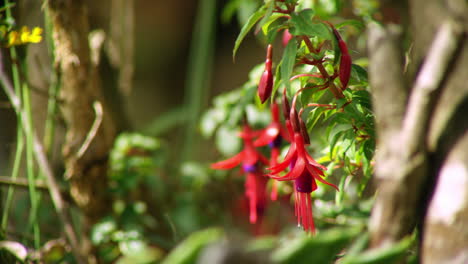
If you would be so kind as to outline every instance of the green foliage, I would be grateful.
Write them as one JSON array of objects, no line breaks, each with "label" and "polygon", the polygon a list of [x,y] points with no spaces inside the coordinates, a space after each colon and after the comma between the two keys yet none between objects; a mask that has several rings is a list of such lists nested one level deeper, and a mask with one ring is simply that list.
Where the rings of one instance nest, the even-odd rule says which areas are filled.
[{"label": "green foliage", "polygon": [[295,39],[291,39],[285,49],[281,63],[281,74],[283,82],[286,86],[286,89],[290,90],[290,82],[285,78],[288,78],[292,74],[296,59],[297,48],[297,44]]},{"label": "green foliage", "polygon": [[292,27],[290,29],[290,33],[297,36],[304,35],[317,37],[323,39],[330,39],[331,37],[330,32],[324,24],[320,22],[316,23],[312,20],[316,13],[311,9],[301,10],[299,13],[291,13],[291,23]]},{"label": "green foliage", "polygon": [[205,230],[199,231],[192,234],[174,249],[162,262],[162,264],[188,264],[197,263],[197,258],[200,252],[205,246],[218,240],[223,236],[223,231],[217,228],[211,228]]},{"label": "green foliage", "polygon": [[272,258],[276,263],[287,264],[325,263],[332,263],[338,253],[354,238],[362,231],[358,229],[337,229],[339,228],[320,233],[313,237],[303,235],[292,240],[283,241],[283,245],[273,252]]},{"label": "green foliage", "polygon": [[[381,264],[404,263],[408,263],[412,257],[409,257],[410,248],[414,245],[414,237],[407,237],[396,243],[387,245],[387,246],[375,249],[370,250],[362,253],[357,253],[349,254],[343,259],[341,263],[346,264]],[[406,261],[402,262],[405,258]]]},{"label": "green foliage", "polygon": [[124,194],[133,189],[147,177],[152,176],[158,165],[161,166],[164,160],[164,150],[161,142],[157,139],[138,134],[124,133],[118,136],[110,155],[110,167],[109,176],[112,183],[113,191],[120,194]]}]

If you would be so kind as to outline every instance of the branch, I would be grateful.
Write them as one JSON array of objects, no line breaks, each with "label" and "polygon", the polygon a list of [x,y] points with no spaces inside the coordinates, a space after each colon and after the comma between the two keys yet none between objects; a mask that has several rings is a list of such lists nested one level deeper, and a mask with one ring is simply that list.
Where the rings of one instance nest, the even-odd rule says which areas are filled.
[{"label": "branch", "polygon": [[69,216],[67,213],[63,199],[60,192],[60,189],[55,179],[55,176],[51,168],[43,147],[26,118],[26,115],[23,111],[20,100],[16,94],[10,80],[9,79],[4,70],[3,65],[2,51],[0,49],[0,81],[13,107],[20,117],[20,121],[26,132],[33,134],[34,154],[39,166],[46,178],[46,182],[55,208],[60,219],[64,225],[64,230],[73,252],[79,263],[85,263],[85,259],[80,250],[76,234]]},{"label": "branch", "polygon": [[[28,188],[30,183],[25,179],[13,179],[9,177],[5,176],[0,176],[0,185],[4,185],[17,187],[24,188]],[[44,181],[40,180],[36,180],[34,184],[34,186],[38,189],[42,191],[48,191],[48,187],[47,185]]]},{"label": "branch", "polygon": [[[380,182],[380,190],[374,207],[369,225],[372,236],[372,246],[376,247],[397,241],[412,231],[419,212],[423,211],[419,204],[424,195],[424,185],[429,175],[433,173],[429,171],[426,142],[429,132],[430,117],[434,108],[434,102],[437,98],[437,90],[441,87],[444,78],[457,49],[463,31],[450,21],[445,21],[440,27],[435,37],[426,59],[418,76],[411,94],[406,114],[403,118],[402,123],[398,123],[393,120],[387,120],[392,118],[391,114],[404,112],[405,108],[400,101],[399,109],[393,110],[379,104],[393,101],[392,91],[384,91],[387,87],[372,83],[376,93],[374,98],[375,102],[378,133],[381,142],[378,142],[378,148],[382,147],[388,151],[385,156],[386,160],[382,158],[382,148],[378,153],[376,159],[376,168],[375,173]],[[378,75],[384,73],[382,78],[389,77],[383,72],[371,71],[371,77],[378,80]],[[386,64],[388,71],[394,70],[395,65]],[[394,88],[401,92],[402,87],[397,84]],[[386,129],[381,122],[385,122],[391,126]],[[380,98],[387,92],[389,97]],[[389,84],[394,85],[399,80],[395,80]],[[371,59],[371,65],[378,62]],[[380,115],[377,115],[377,109],[381,110]]]},{"label": "branch", "polygon": [[377,123],[378,139],[384,139],[392,136],[400,130],[405,110],[408,92],[404,82],[403,70],[403,52],[400,45],[402,32],[400,28],[392,25],[387,28],[383,28],[376,24],[370,24],[368,31],[369,40],[368,45],[369,61],[369,76],[373,99],[373,107]]},{"label": "branch", "polygon": [[81,158],[89,147],[94,138],[95,138],[99,128],[102,122],[103,116],[103,111],[102,104],[98,101],[93,102],[93,107],[96,114],[96,117],[91,127],[89,132],[86,137],[85,140],[82,145],[78,151],[76,155],[78,159]]},{"label": "branch", "polygon": [[433,43],[428,52],[428,56],[424,62],[416,80],[409,102],[407,113],[404,121],[402,133],[403,138],[403,142],[409,152],[409,156],[424,147],[426,136],[425,136],[429,126],[429,118],[434,107],[432,102],[437,90],[441,85],[448,68],[455,55],[463,29],[451,20],[446,20],[440,27]]}]

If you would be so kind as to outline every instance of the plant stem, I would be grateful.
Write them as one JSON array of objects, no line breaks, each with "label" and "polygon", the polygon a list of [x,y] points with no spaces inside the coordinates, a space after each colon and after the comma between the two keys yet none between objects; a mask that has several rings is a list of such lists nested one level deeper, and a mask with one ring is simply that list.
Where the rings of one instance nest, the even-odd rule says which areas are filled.
[{"label": "plant stem", "polygon": [[[77,236],[67,211],[66,210],[66,206],[61,195],[59,187],[55,179],[55,176],[51,168],[43,147],[36,134],[32,131],[32,135],[34,146],[34,152],[36,160],[40,168],[46,177],[46,179],[51,198],[58,215],[64,226],[64,231],[69,243],[78,263],[86,263],[85,258],[81,252],[78,243]],[[3,68],[2,58],[2,54],[0,49],[0,82],[3,86],[4,90],[20,119],[19,119],[26,131],[31,131],[30,125],[23,111],[20,98],[16,94],[12,85]]]},{"label": "plant stem", "polygon": [[209,85],[208,81],[211,69],[212,61],[212,56],[214,47],[214,32],[216,21],[216,0],[201,0],[199,3],[193,37],[193,41],[191,46],[188,70],[188,75],[185,90],[186,98],[185,96],[186,113],[188,120],[184,134],[184,146],[181,152],[181,161],[185,161],[192,158],[193,151],[196,147],[195,143],[196,127],[197,127],[202,106],[206,98]]},{"label": "plant stem", "polygon": [[[21,163],[21,159],[24,147],[24,140],[23,136],[21,123],[18,120],[17,129],[17,142],[15,154],[13,167],[11,179],[12,181],[16,180],[18,176]],[[2,222],[1,224],[2,230],[6,230],[7,224],[8,224],[9,210],[11,206],[12,198],[13,198],[14,190],[13,186],[9,186],[5,203],[4,207],[4,211],[2,217]]]},{"label": "plant stem", "polygon": [[23,82],[22,88],[23,94],[23,98],[24,114],[26,119],[28,123],[28,126],[25,126],[26,144],[26,155],[27,175],[29,186],[28,190],[29,190],[30,199],[31,207],[28,226],[32,226],[34,239],[34,245],[36,249],[40,248],[40,234],[39,225],[37,217],[38,207],[40,198],[36,192],[35,181],[34,163],[33,148],[33,139],[32,135],[33,131],[33,126],[31,109],[30,92],[28,86]]},{"label": "plant stem", "polygon": [[[51,72],[51,77],[50,81],[48,102],[47,109],[47,114],[45,123],[44,134],[44,147],[48,155],[50,159],[52,155],[52,147],[55,129],[55,116],[57,109],[57,98],[60,86],[59,81],[58,71],[55,70]],[[45,25],[46,37],[48,52],[52,62],[56,61],[55,60],[54,51],[54,44],[52,38],[52,28],[50,20],[49,10],[46,7],[44,16],[45,18]],[[54,68],[54,63],[52,63],[52,67]]]}]

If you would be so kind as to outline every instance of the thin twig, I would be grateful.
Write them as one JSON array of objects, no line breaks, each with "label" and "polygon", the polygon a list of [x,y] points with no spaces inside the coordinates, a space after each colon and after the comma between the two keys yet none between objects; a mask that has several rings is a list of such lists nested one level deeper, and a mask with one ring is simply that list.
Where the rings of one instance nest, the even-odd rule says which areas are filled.
[{"label": "thin twig", "polygon": [[102,105],[99,101],[95,101],[93,104],[94,111],[96,116],[94,121],[82,145],[78,151],[76,155],[78,159],[81,158],[89,147],[94,138],[95,138],[103,119],[103,109]]},{"label": "thin twig", "polygon": [[[4,185],[23,188],[28,188],[29,184],[29,181],[23,178],[13,179],[11,177],[5,176],[0,176],[0,185]],[[46,183],[44,181],[40,180],[36,180],[35,183],[35,188],[40,190],[43,191],[48,191],[48,187]]]},{"label": "thin twig", "polygon": [[26,133],[32,133],[34,146],[34,152],[36,160],[41,170],[46,177],[46,181],[51,197],[53,203],[56,209],[58,215],[64,226],[64,230],[73,252],[79,263],[85,263],[85,258],[80,252],[76,233],[73,227],[72,222],[66,210],[65,204],[61,195],[59,187],[55,179],[55,177],[42,145],[37,136],[33,131],[23,111],[20,100],[14,91],[13,87],[10,80],[6,74],[3,67],[3,55],[0,49],[0,81],[6,94],[15,110],[19,114],[21,121]]}]

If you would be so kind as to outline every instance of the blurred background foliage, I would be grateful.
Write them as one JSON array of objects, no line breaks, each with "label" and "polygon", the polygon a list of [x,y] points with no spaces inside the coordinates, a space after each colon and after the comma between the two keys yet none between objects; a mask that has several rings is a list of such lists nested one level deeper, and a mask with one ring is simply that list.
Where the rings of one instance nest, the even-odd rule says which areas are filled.
[{"label": "blurred background foliage", "polygon": [[[414,236],[386,250],[361,253],[369,243],[366,228],[372,205],[373,189],[367,183],[372,172],[371,163],[375,141],[369,140],[356,145],[349,141],[353,126],[334,123],[334,119],[323,122],[332,114],[317,108],[308,114],[307,124],[314,137],[313,142],[319,162],[328,163],[329,171],[342,190],[337,195],[322,188],[314,193],[314,216],[319,233],[311,237],[295,226],[294,209],[290,200],[291,185],[280,183],[280,200],[269,204],[262,227],[248,224],[248,205],[243,193],[243,180],[235,169],[230,172],[209,170],[209,162],[220,159],[218,155],[229,156],[239,152],[242,144],[237,136],[238,125],[245,114],[254,128],[264,128],[270,121],[270,110],[259,104],[256,91],[263,64],[266,35],[249,33],[239,49],[233,64],[231,52],[240,29],[264,2],[257,0],[220,0],[178,1],[134,1],[135,35],[134,59],[135,69],[132,90],[117,101],[111,99],[123,133],[119,135],[109,156],[109,188],[101,191],[111,193],[110,213],[93,226],[89,236],[97,257],[103,263],[228,263],[226,259],[238,259],[248,263],[395,263],[405,258],[416,262]],[[363,89],[348,91],[347,97],[353,99],[353,104],[345,107],[363,117],[354,126],[366,129],[372,134],[372,119],[366,71],[367,59],[365,55],[365,23],[384,21],[401,22],[397,11],[372,0],[301,0],[302,8],[312,8],[318,18],[331,21],[341,32],[349,45],[354,62],[350,84]],[[40,228],[40,238],[32,237],[32,224],[26,223],[30,213],[30,190],[18,187],[14,194],[12,207],[2,212],[11,214],[0,233],[1,263],[40,261],[47,263],[73,263],[73,258],[65,242],[48,195],[40,193],[36,222]],[[37,131],[42,131],[46,118],[48,76],[52,71],[46,40],[39,44],[18,47],[19,58],[33,93],[32,110]],[[16,130],[15,114],[1,93],[0,174],[7,180],[13,168]],[[23,1],[12,7],[13,17],[6,17],[2,11],[2,24],[17,29],[20,25],[39,26],[47,30],[40,1]],[[108,6],[111,0],[103,1],[87,1],[91,28],[108,30]],[[60,176],[64,171],[59,149],[64,127],[57,117],[55,146],[50,150],[54,168]],[[115,93],[115,78],[108,66],[101,73],[106,93]],[[72,206],[72,213],[76,227],[80,230],[81,213]],[[3,204],[6,198],[8,182],[4,182],[0,190]],[[202,57],[194,55],[203,47],[211,48]],[[60,179],[61,189],[68,190],[67,179]],[[20,178],[25,178],[29,172],[20,168]],[[318,102],[323,93],[315,93],[313,100]],[[275,52],[275,61],[279,61],[281,52]],[[358,169],[350,167],[351,163],[360,165]],[[251,235],[259,229],[258,237]]]}]

